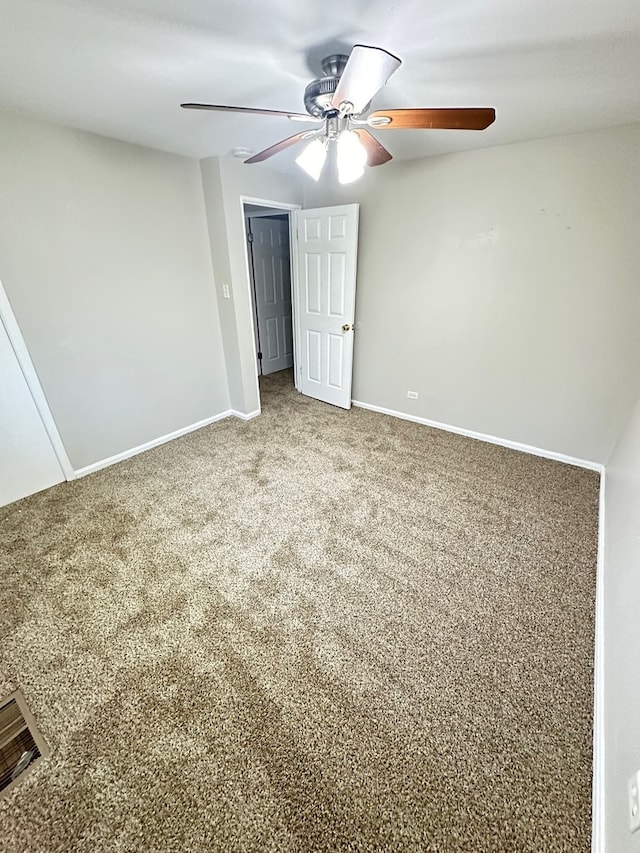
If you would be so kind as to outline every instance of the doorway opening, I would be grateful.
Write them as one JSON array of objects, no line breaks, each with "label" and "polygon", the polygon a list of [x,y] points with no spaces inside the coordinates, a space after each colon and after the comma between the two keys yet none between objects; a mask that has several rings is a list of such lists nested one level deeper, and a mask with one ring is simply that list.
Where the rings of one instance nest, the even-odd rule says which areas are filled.
[{"label": "doorway opening", "polygon": [[264,377],[278,373],[280,378],[295,384],[295,344],[292,284],[293,268],[292,237],[292,207],[254,199],[242,201],[245,235],[246,258],[251,295],[253,328],[256,356],[256,369],[260,393],[265,385]]},{"label": "doorway opening", "polygon": [[[292,369],[287,365],[293,363],[293,386],[303,395],[346,409],[351,408],[351,398],[355,319],[355,300],[359,205],[353,204],[301,210],[298,205],[289,205],[241,196],[241,212],[251,229],[252,236],[245,244],[247,295],[244,335],[253,333],[254,341],[256,389],[259,397],[261,380],[270,375],[269,363],[274,373]],[[271,232],[283,214],[289,219],[288,246],[279,256],[272,251],[278,240],[271,236],[259,241],[256,233]],[[268,312],[280,300],[280,315],[269,316]],[[288,231],[282,221],[279,226],[285,236]],[[259,255],[265,245],[271,248],[263,255]]]}]

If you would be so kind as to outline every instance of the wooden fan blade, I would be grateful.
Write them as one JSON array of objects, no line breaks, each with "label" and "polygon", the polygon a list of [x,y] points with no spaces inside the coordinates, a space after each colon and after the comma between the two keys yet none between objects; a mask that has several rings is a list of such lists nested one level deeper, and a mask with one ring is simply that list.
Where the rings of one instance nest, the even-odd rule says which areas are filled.
[{"label": "wooden fan blade", "polygon": [[249,164],[261,162],[290,147],[302,140],[314,136],[314,132],[303,131],[285,139],[261,151],[244,161],[247,164]]},{"label": "wooden fan blade", "polygon": [[371,113],[367,119],[369,126],[377,130],[400,129],[452,129],[483,130],[495,121],[495,110],[491,108],[433,108],[431,109],[412,109],[382,110]]},{"label": "wooden fan blade", "polygon": [[364,45],[354,45],[338,84],[332,100],[332,106],[338,110],[343,102],[348,102],[353,105],[352,113],[356,115],[363,111],[369,102],[401,64],[401,60],[383,49]]},{"label": "wooden fan blade", "polygon": [[217,111],[276,116],[283,116],[295,121],[305,121],[317,123],[323,120],[306,114],[259,108],[240,107],[234,106],[206,104],[192,103],[182,103],[180,106],[185,109]]},{"label": "wooden fan blade", "polygon": [[375,137],[366,130],[362,128],[356,128],[355,132],[364,146],[367,152],[367,162],[370,167],[381,165],[391,160],[392,156],[385,147],[381,145]]}]

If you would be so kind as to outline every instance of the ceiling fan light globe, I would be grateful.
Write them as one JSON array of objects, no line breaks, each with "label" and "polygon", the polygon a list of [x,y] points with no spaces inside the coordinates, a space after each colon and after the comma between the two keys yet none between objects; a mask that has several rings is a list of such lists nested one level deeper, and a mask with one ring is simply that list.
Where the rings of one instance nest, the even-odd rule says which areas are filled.
[{"label": "ceiling fan light globe", "polygon": [[319,178],[326,160],[327,152],[326,146],[323,141],[319,139],[315,139],[307,145],[296,159],[296,163],[316,182]]},{"label": "ceiling fan light globe", "polygon": [[340,184],[348,184],[354,182],[360,178],[364,175],[364,168],[357,170],[338,170],[338,179]]},{"label": "ceiling fan light globe", "polygon": [[367,161],[367,152],[359,137],[354,131],[349,130],[345,130],[340,133],[337,142],[337,157],[338,179],[341,184],[350,183],[362,177]]}]

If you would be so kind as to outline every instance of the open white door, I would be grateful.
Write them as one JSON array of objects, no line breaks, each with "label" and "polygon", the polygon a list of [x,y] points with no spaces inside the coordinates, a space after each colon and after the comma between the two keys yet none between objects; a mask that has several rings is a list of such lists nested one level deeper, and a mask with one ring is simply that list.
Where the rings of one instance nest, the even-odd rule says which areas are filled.
[{"label": "open white door", "polygon": [[297,366],[299,373],[298,390],[308,396],[347,409],[351,408],[351,398],[358,225],[359,205],[350,205],[296,211],[297,251],[297,273],[294,288],[299,347]]},{"label": "open white door", "polygon": [[[9,335],[8,325],[12,325],[14,340],[18,339],[19,332],[3,292],[0,287],[0,507],[66,480],[64,471],[33,395],[36,388],[39,393],[41,406],[45,406],[44,397],[38,384],[36,375],[25,351],[22,355],[23,363],[30,368],[30,387]],[[54,429],[50,414],[50,429]]]}]

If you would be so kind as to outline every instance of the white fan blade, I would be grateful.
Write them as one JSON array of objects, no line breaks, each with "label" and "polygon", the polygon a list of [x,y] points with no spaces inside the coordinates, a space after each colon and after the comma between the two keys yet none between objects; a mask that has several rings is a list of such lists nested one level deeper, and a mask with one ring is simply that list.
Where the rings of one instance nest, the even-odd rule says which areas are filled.
[{"label": "white fan blade", "polygon": [[354,108],[349,111],[356,115],[362,112],[373,97],[382,87],[401,64],[401,60],[384,50],[379,48],[362,45],[355,45],[350,55],[333,97],[332,106],[337,110],[345,102],[352,104]]}]

